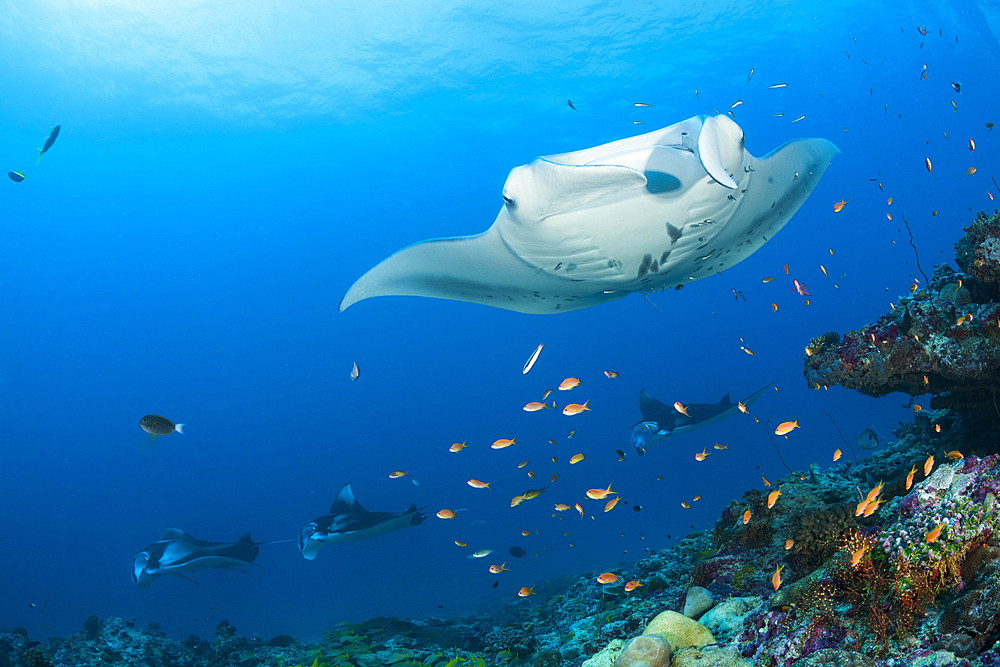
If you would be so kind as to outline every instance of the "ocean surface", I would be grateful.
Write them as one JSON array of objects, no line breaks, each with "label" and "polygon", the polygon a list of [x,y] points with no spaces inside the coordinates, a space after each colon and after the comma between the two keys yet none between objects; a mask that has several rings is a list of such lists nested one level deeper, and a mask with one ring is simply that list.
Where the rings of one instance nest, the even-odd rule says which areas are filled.
[{"label": "ocean surface", "polygon": [[[996,208],[997,143],[1000,13],[997,2],[440,2],[289,2],[0,0],[0,167],[26,176],[0,185],[0,628],[26,626],[34,637],[75,632],[88,614],[156,621],[167,631],[209,635],[223,617],[247,634],[315,637],[338,621],[380,616],[460,615],[554,577],[606,570],[712,526],[722,506],[768,477],[830,464],[833,451],[868,427],[885,437],[913,415],[903,394],[872,399],[840,389],[811,391],[802,376],[802,350],[812,337],[871,323],[921,275],[901,216],[906,215],[924,273],[953,258],[952,245],[977,210]],[[664,127],[696,115],[731,112],[745,133],[747,149],[758,158],[795,137],[826,137],[842,150],[806,203],[782,231],[743,263],[687,287],[556,315],[529,315],[457,301],[410,297],[368,299],[339,314],[337,303],[357,278],[388,255],[417,240],[479,233],[493,224],[508,171],[539,156],[581,149]],[[345,482],[371,511],[401,512],[413,502],[431,514],[423,524],[364,541],[325,546],[308,562],[292,542],[265,545],[248,573],[209,569],[189,575],[201,585],[168,575],[141,592],[130,578],[132,557],[171,527],[211,541],[295,540],[301,525],[323,514]],[[772,383],[750,412],[659,443],[640,459],[628,444],[641,388],[668,404],[743,398]],[[582,380],[567,396],[593,409],[578,416],[521,410],[568,376]],[[185,424],[185,433],[151,438],[138,425],[150,412]],[[624,501],[608,513],[583,492],[611,484]],[[548,492],[513,509],[511,497],[543,486]],[[36,165],[37,151],[57,123],[62,133]],[[785,439],[768,435],[778,421],[800,425]],[[553,503],[579,503],[588,513],[554,513]],[[546,345],[530,374],[521,369],[539,343]],[[463,509],[452,521],[434,517],[440,508]],[[497,438],[516,438],[516,446],[493,451]],[[484,559],[465,558],[482,547],[497,551]],[[507,556],[512,545],[526,549],[527,559]],[[488,566],[505,562],[510,571],[491,575]],[[469,478],[490,482],[490,489],[472,489]],[[807,284],[809,306],[791,280]]]}]

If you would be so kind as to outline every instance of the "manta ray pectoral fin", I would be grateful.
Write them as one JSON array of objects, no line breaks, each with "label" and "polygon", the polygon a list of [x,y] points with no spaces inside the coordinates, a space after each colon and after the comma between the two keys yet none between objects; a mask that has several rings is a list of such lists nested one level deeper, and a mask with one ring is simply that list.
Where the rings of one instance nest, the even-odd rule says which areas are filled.
[{"label": "manta ray pectoral fin", "polygon": [[[493,306],[525,313],[552,313],[577,309],[624,297],[628,292],[574,296],[573,283],[562,277],[555,277],[527,264],[509,250],[495,224],[483,234],[426,241],[402,249],[367,272],[346,293],[338,306],[341,312],[358,301],[378,296],[401,295],[421,296],[463,301]],[[561,302],[547,297],[553,293],[564,295]]]},{"label": "manta ray pectoral fin", "polygon": [[194,580],[178,572],[170,572],[169,574],[176,576],[185,580],[197,586],[201,586],[200,582]]}]

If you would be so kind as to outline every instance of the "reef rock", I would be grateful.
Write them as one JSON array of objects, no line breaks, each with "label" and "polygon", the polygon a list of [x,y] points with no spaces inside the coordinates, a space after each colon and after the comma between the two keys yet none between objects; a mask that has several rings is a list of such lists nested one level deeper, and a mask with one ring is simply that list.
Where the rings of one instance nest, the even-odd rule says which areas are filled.
[{"label": "reef rock", "polygon": [[658,634],[664,637],[675,651],[690,647],[700,648],[716,642],[711,632],[702,624],[674,611],[664,611],[651,620],[643,633],[645,635]]},{"label": "reef rock", "polygon": [[672,663],[673,667],[752,667],[753,663],[741,657],[738,651],[731,648],[709,647],[703,649],[686,649],[676,654]]},{"label": "reef rock", "polygon": [[704,614],[698,621],[713,633],[727,635],[740,630],[749,612],[761,603],[761,598],[751,596],[749,597],[732,597],[723,601]]},{"label": "reef rock", "polygon": [[614,639],[608,643],[606,647],[582,663],[581,667],[613,667],[625,644],[624,640],[618,639]]},{"label": "reef rock", "polygon": [[615,663],[615,667],[662,667],[670,665],[671,647],[665,638],[657,634],[649,634],[632,638],[625,645]]},{"label": "reef rock", "polygon": [[700,586],[692,586],[687,592],[683,611],[683,615],[692,619],[697,620],[707,611],[712,608],[714,601],[712,594],[706,589]]}]

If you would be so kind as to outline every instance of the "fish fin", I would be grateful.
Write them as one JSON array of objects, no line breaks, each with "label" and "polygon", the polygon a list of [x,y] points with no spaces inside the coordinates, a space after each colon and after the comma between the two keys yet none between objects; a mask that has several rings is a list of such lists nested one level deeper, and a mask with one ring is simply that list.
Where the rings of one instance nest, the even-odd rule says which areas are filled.
[{"label": "fish fin", "polygon": [[718,402],[721,404],[729,404],[731,401],[730,397],[730,393],[728,393]]},{"label": "fish fin", "polygon": [[39,154],[37,159],[36,160],[36,167],[40,162],[40,160],[43,153],[43,149],[39,149]]},{"label": "fish fin", "polygon": [[183,429],[185,425],[186,424],[180,423],[174,425],[174,430],[180,434],[184,434]]}]

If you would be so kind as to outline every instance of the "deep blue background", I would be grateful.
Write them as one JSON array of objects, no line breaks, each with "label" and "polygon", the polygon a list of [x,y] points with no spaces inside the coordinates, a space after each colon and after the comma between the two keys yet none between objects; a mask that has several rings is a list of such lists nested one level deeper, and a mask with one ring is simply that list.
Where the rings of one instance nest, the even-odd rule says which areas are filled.
[{"label": "deep blue background", "polygon": [[[72,633],[90,613],[159,621],[167,630],[206,633],[223,617],[247,634],[315,636],[335,622],[379,615],[458,614],[552,576],[612,568],[711,523],[731,497],[785,472],[762,427],[744,415],[663,443],[646,458],[619,462],[643,387],[667,403],[736,399],[780,378],[752,413],[802,425],[781,446],[787,464],[801,471],[843,446],[824,409],[849,437],[872,425],[884,436],[912,415],[898,395],[876,401],[843,390],[809,391],[802,377],[801,349],[814,336],[871,322],[919,276],[898,214],[907,213],[925,269],[952,258],[952,245],[975,210],[995,207],[986,194],[997,171],[996,89],[998,14],[995,3],[960,9],[925,3],[603,3],[364,3],[332,9],[307,1],[277,11],[255,2],[88,3],[0,1],[0,168],[25,172],[24,183],[0,182],[0,627],[25,625],[39,637],[44,599],[48,632]],[[651,298],[662,313],[637,296],[569,314],[530,316],[458,302],[398,297],[365,301],[338,315],[336,305],[351,283],[388,254],[419,239],[483,232],[496,216],[507,171],[540,155],[581,149],[731,106],[757,157],[801,135],[828,137],[843,151],[789,226],[749,259],[721,275]],[[172,526],[209,540],[294,538],[300,525],[324,513],[345,481],[369,510],[400,511],[410,503],[468,510],[372,541],[325,547],[310,563],[290,543],[264,547],[250,575],[210,570],[194,575],[201,587],[170,577],[140,593],[128,577],[132,555]],[[569,375],[584,381],[569,397],[594,409],[578,417],[520,410]],[[187,433],[150,440],[137,426],[147,412],[187,423]],[[610,483],[642,513],[621,505],[606,515],[583,492]],[[580,501],[598,520],[551,516],[553,503]],[[56,122],[63,133],[36,167],[36,150]],[[547,494],[511,510],[511,496],[548,484]],[[522,377],[522,364],[540,341],[546,346],[533,372]],[[510,568],[495,591],[487,567],[506,560]],[[791,290],[792,277],[809,285],[811,307]],[[511,563],[505,550],[518,543],[533,557]],[[481,561],[464,559],[468,550],[489,547],[498,553]],[[489,442],[515,436],[519,446],[493,452]],[[387,474],[408,469],[422,488]],[[469,477],[491,481],[491,490],[471,490]],[[363,373],[355,384],[347,376],[355,360]],[[464,453],[447,452],[455,440],[470,443]],[[704,446],[713,454],[701,464],[692,456]]]}]

